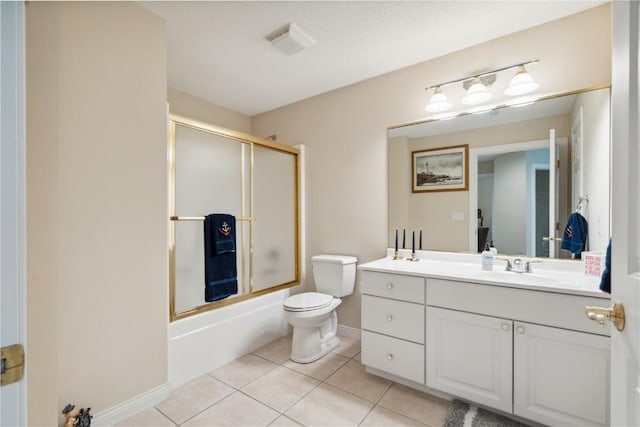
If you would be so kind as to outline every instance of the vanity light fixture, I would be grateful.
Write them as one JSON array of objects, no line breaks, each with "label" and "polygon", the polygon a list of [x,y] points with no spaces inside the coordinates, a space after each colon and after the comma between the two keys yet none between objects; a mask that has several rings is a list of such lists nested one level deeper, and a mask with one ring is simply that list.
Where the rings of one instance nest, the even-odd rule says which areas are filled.
[{"label": "vanity light fixture", "polygon": [[465,105],[479,105],[487,102],[493,97],[493,93],[489,90],[496,80],[498,73],[517,68],[517,73],[512,79],[508,87],[503,93],[508,96],[520,96],[535,91],[539,86],[527,71],[525,66],[539,63],[539,59],[534,59],[482,73],[450,81],[427,87],[425,90],[429,91],[433,89],[433,93],[424,109],[430,112],[437,113],[449,110],[453,105],[442,90],[447,86],[461,82],[466,92],[461,102]]},{"label": "vanity light fixture", "polygon": [[[474,77],[470,82],[466,94],[462,100],[462,103],[466,105],[478,105],[488,101],[492,98],[493,94],[488,90],[486,85],[481,80],[479,77]],[[495,74],[492,74],[494,80],[495,82]]]},{"label": "vanity light fixture", "polygon": [[434,94],[431,97],[428,104],[425,106],[425,110],[431,112],[435,113],[445,111],[452,107],[452,103],[448,99],[439,86],[435,88]]},{"label": "vanity light fixture", "polygon": [[536,90],[539,86],[539,84],[533,80],[532,76],[528,73],[524,65],[520,65],[516,74],[512,79],[510,83],[508,88],[504,92],[504,94],[510,96],[519,96],[530,93]]}]

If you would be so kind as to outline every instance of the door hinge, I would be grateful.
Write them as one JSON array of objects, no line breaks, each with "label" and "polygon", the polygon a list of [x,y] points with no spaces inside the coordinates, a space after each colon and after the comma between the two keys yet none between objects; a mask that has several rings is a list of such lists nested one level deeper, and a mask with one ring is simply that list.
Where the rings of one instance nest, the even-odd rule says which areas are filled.
[{"label": "door hinge", "polygon": [[0,370],[1,386],[11,384],[19,381],[23,378],[25,361],[23,345],[18,344],[4,347],[1,348],[0,363]]}]

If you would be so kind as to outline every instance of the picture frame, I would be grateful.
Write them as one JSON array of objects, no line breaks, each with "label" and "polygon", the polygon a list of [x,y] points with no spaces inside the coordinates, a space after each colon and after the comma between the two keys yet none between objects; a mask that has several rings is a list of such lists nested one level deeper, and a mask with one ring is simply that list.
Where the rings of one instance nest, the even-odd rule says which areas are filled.
[{"label": "picture frame", "polygon": [[468,173],[469,168],[468,153],[468,144],[462,145],[412,151],[412,193],[433,192],[458,191],[468,191]]}]

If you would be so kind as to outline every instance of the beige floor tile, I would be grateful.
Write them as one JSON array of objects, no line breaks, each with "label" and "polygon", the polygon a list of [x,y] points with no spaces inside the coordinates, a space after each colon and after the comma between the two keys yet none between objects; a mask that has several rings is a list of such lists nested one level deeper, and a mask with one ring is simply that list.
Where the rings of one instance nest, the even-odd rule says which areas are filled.
[{"label": "beige floor tile", "polygon": [[285,366],[296,371],[312,377],[318,380],[323,381],[348,361],[350,360],[346,357],[330,352],[314,362],[308,363],[297,363],[290,360],[283,364]]},{"label": "beige floor tile", "polygon": [[354,360],[359,361],[361,362],[362,358],[361,360],[361,353],[358,353],[357,355],[353,357]]},{"label": "beige floor tile", "polygon": [[324,427],[329,426],[357,426],[366,416],[374,404],[370,402],[326,384],[321,384],[310,393],[298,402],[284,414],[307,427],[320,426]]},{"label": "beige floor tile", "polygon": [[284,415],[282,415],[276,419],[269,427],[303,427],[302,425],[296,422],[288,417]]},{"label": "beige floor tile", "polygon": [[339,354],[346,357],[351,358],[358,354],[361,348],[361,343],[359,340],[355,340],[350,338],[340,336],[340,344],[337,348],[333,350],[334,353]]},{"label": "beige floor tile", "polygon": [[203,375],[188,383],[173,390],[170,397],[166,400],[156,405],[156,408],[176,423],[180,424],[232,393],[234,389],[223,383],[207,375]]},{"label": "beige floor tile", "polygon": [[261,377],[241,389],[243,392],[276,410],[283,412],[292,405],[317,386],[319,382],[314,379],[302,374],[281,366],[270,371]]},{"label": "beige floor tile", "polygon": [[205,427],[218,426],[240,426],[244,427],[255,426],[268,426],[281,414],[238,391],[220,402],[212,406],[187,422],[182,426],[201,426]]},{"label": "beige floor tile", "polygon": [[448,407],[448,401],[410,388],[399,384],[395,383],[380,400],[379,405],[391,410],[419,421],[430,426],[441,426],[446,418]]},{"label": "beige floor tile", "polygon": [[373,402],[377,402],[382,397],[392,384],[392,382],[383,378],[367,373],[364,366],[359,361],[351,360],[330,376],[325,382],[346,391]]},{"label": "beige floor tile", "polygon": [[258,349],[253,351],[253,353],[264,358],[276,363],[281,364],[289,360],[291,352],[291,334],[278,339]]},{"label": "beige floor tile", "polygon": [[260,357],[253,354],[248,354],[209,373],[212,376],[238,389],[246,385],[278,366],[277,364]]},{"label": "beige floor tile", "polygon": [[120,423],[116,424],[116,427],[175,427],[175,424],[155,408],[151,408],[131,417]]},{"label": "beige floor tile", "polygon": [[398,427],[423,427],[426,425],[405,416],[386,409],[380,406],[376,406],[367,416],[359,426],[371,426],[387,427],[391,426]]}]

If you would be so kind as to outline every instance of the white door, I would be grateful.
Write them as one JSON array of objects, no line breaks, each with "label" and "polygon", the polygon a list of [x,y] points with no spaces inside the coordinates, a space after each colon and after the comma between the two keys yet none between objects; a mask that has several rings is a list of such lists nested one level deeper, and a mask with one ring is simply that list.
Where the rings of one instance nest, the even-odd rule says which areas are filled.
[{"label": "white door", "polygon": [[[0,2],[0,132],[0,293],[1,329],[0,345],[3,347],[16,344],[25,344],[25,219],[25,142],[24,121],[25,111],[24,96],[25,90],[24,69],[24,2]],[[0,425],[6,426],[26,425],[26,382],[24,379],[18,382],[0,387]],[[1,377],[4,385],[8,375],[6,374]]]},{"label": "white door", "polygon": [[514,414],[548,425],[571,426],[608,426],[609,414],[608,389],[601,384],[609,384],[610,339],[604,336],[520,322],[514,322]]},{"label": "white door", "polygon": [[512,413],[512,372],[513,362],[512,351],[513,337],[511,320],[427,306],[427,308],[426,385],[432,388],[464,398],[508,413]]},{"label": "white door", "polygon": [[638,24],[640,2],[617,1],[612,3],[613,34],[612,45],[612,191],[612,301],[622,301],[626,314],[626,326],[621,332],[611,327],[611,424],[615,426],[640,426],[640,230],[640,146],[638,142],[639,124],[638,116],[639,80],[638,65],[639,33]]}]

